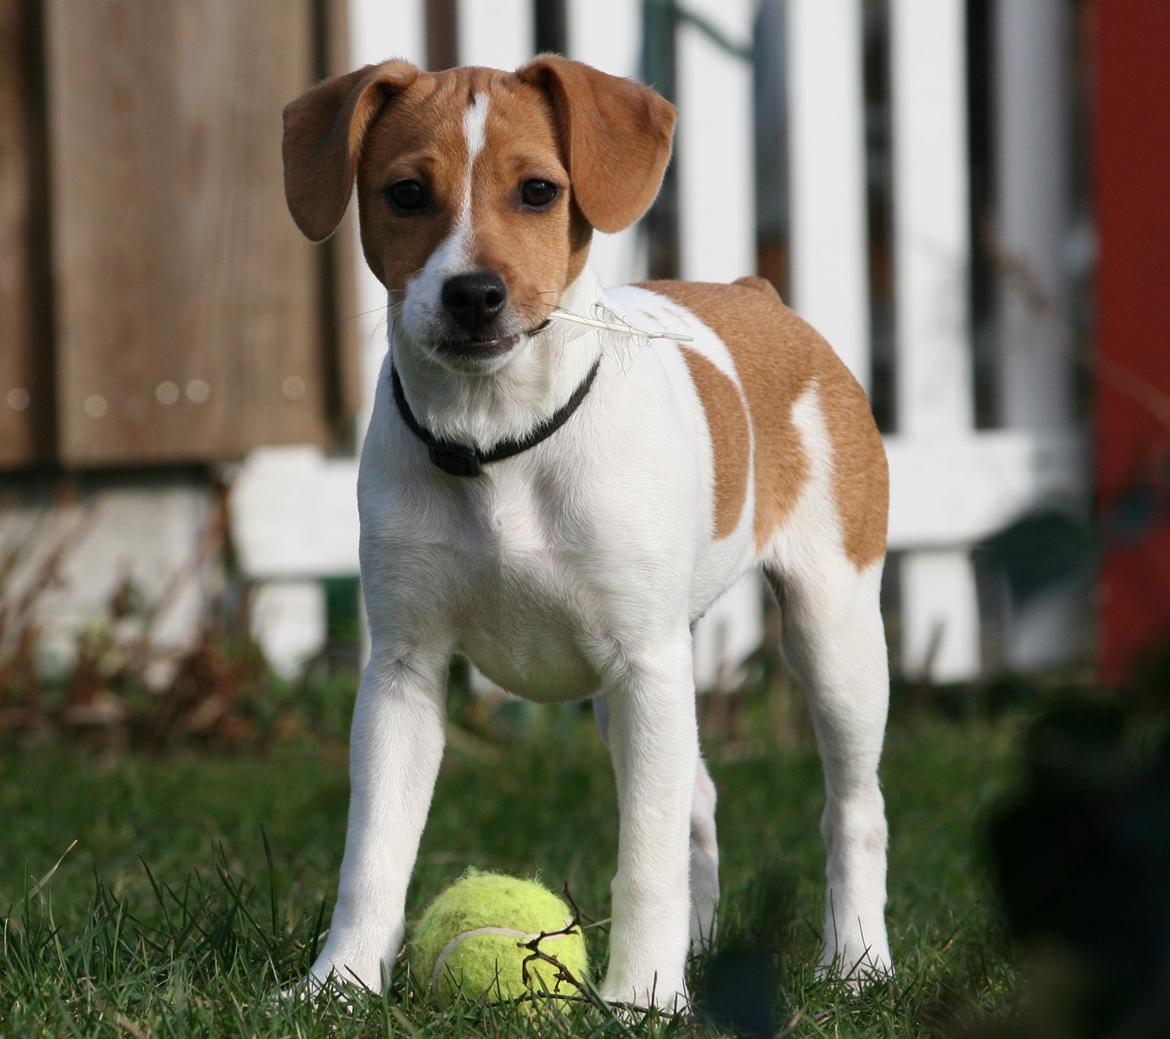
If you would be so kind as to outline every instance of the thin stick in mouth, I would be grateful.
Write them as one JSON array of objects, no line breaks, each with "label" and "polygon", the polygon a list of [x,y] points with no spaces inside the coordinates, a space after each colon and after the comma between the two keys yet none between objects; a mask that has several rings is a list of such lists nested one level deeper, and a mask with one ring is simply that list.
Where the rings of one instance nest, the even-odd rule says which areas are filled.
[{"label": "thin stick in mouth", "polygon": [[681,342],[693,342],[693,336],[681,333],[641,329],[629,323],[617,321],[604,321],[585,317],[556,306],[550,313],[550,319],[564,321],[615,332],[638,338],[644,338],[650,340],[663,339]]}]

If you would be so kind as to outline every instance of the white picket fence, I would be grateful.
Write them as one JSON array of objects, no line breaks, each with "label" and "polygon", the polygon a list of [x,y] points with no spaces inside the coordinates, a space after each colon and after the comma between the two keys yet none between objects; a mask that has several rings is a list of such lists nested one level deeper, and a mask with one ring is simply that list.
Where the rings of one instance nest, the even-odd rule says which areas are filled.
[{"label": "white picket fence", "polygon": [[[969,277],[970,255],[964,0],[889,0],[896,302],[896,431],[886,437],[892,480],[890,541],[899,571],[902,670],[944,680],[969,679],[981,670],[981,616],[970,552],[972,545],[1041,503],[1079,509],[1086,499],[1087,465],[1066,389],[1072,350],[1058,323],[1037,314],[1010,284],[1001,293],[1002,429],[975,430]],[[861,0],[786,0],[783,6],[785,54],[757,53],[757,61],[780,63],[786,74],[793,306],[824,333],[865,385],[870,369]],[[254,627],[275,663],[289,671],[321,645],[326,627],[321,576],[357,574],[356,462],[306,449],[259,450],[242,466],[233,488],[233,532],[241,564],[256,583]],[[681,277],[727,281],[755,270],[752,67],[696,24],[699,19],[747,47],[758,8],[748,0],[687,0],[677,42],[678,173]],[[1066,159],[1063,0],[998,0],[996,41],[998,122],[994,130],[1001,247],[1022,260],[1049,299],[1062,300],[1060,252],[1067,226],[1066,200],[1059,189]],[[612,73],[638,77],[642,5],[634,0],[568,0],[568,54]],[[718,687],[763,637],[760,587],[751,579],[732,590],[695,632],[699,687]],[[460,62],[514,68],[533,54],[532,0],[459,0]],[[402,56],[425,65],[422,0],[349,0],[352,64]],[[1058,661],[1070,652],[1069,602],[1056,597],[1005,623],[1007,662],[1030,667]],[[364,384],[372,388],[385,346],[384,289],[360,266]],[[592,261],[609,284],[644,274],[644,248],[636,230],[595,240]]]}]

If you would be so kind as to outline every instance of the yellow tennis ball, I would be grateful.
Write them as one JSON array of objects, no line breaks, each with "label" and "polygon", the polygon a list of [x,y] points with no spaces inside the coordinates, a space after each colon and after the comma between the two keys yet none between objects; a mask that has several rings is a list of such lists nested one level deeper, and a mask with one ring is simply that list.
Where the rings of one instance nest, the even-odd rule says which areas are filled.
[{"label": "yellow tennis ball", "polygon": [[[471,870],[437,897],[427,909],[417,927],[410,949],[410,968],[415,981],[437,1004],[448,1005],[460,994],[470,999],[507,1000],[532,992],[571,996],[580,994],[573,984],[558,978],[558,967],[535,956],[527,945],[543,933],[549,935],[539,941],[538,950],[556,959],[580,982],[584,982],[588,969],[587,949],[579,927],[561,934],[572,921],[572,912],[560,898],[535,881]],[[526,960],[528,980],[525,985],[524,972]]]}]

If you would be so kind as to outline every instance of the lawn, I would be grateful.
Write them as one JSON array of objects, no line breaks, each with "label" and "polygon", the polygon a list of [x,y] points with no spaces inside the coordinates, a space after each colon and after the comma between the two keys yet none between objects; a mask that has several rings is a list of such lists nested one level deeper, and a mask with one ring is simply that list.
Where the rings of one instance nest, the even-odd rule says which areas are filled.
[{"label": "lawn", "polygon": [[[360,995],[349,1004],[278,1001],[280,989],[304,973],[328,919],[343,838],[347,789],[344,746],[306,737],[273,746],[263,757],[176,753],[163,757],[81,750],[51,741],[0,756],[0,797],[4,826],[0,850],[0,912],[7,912],[0,952],[0,1035],[668,1035],[729,1035],[708,1016],[619,1018],[577,1005],[562,1013],[470,1004],[443,1011],[428,1008],[400,969],[389,996]],[[717,1015],[733,1006],[742,1030],[811,1036],[960,1034],[968,1020],[995,1014],[1010,1004],[1016,978],[979,848],[984,820],[1016,775],[1019,719],[948,721],[931,714],[894,722],[882,771],[891,825],[889,919],[898,976],[855,997],[814,975],[823,895],[819,764],[806,737],[781,750],[761,739],[708,739],[707,751],[720,794],[718,813],[724,895],[716,950],[693,967],[696,1004]],[[468,865],[540,877],[555,889],[566,881],[585,914],[604,921],[616,852],[615,795],[604,749],[581,711],[529,711],[519,721],[460,728],[448,751],[410,893],[409,919]],[[594,960],[604,960],[604,925],[587,931]]]}]

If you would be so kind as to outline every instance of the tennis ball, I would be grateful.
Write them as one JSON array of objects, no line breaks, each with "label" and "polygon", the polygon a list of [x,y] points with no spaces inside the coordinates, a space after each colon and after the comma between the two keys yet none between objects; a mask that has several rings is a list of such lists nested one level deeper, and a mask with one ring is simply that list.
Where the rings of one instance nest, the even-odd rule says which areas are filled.
[{"label": "tennis ball", "polygon": [[[556,966],[533,956],[531,949],[524,947],[544,932],[550,935],[539,942],[539,950],[558,960],[578,981],[584,982],[589,965],[584,939],[578,927],[568,934],[554,933],[563,931],[572,919],[572,913],[560,898],[536,882],[499,874],[471,870],[437,897],[425,911],[411,943],[410,964],[415,981],[440,1005],[448,1005],[460,994],[472,999],[508,1000],[530,992],[577,995],[577,989],[569,982],[559,980]],[[528,985],[524,980],[524,964],[527,959]]]}]

